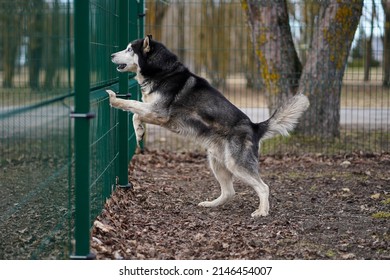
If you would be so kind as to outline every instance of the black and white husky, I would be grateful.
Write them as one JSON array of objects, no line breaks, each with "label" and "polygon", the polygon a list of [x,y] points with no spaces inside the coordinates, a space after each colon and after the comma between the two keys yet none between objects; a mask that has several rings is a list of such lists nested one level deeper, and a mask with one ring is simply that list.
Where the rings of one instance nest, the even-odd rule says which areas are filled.
[{"label": "black and white husky", "polygon": [[120,109],[134,113],[133,122],[138,142],[142,139],[144,132],[143,122],[158,125],[184,136],[193,139],[201,144],[207,149],[209,163],[212,170],[221,187],[221,195],[216,199],[199,203],[202,207],[215,207],[225,203],[234,196],[233,177],[237,178],[251,186],[259,196],[260,202],[259,208],[252,213],[252,217],[266,216],[269,212],[269,188],[259,176],[258,161],[259,142],[272,137],[277,134],[286,135],[292,130],[302,114],[309,106],[308,98],[300,93],[296,95],[286,104],[278,109],[268,120],[258,123],[254,123],[241,111],[226,99],[218,90],[214,88],[204,79],[191,72],[178,59],[176,55],[171,52],[162,44],[148,36],[130,43],[125,50],[120,51],[111,55],[112,62],[116,64],[118,72],[133,72],[137,74],[135,78],[141,86],[143,102],[119,99],[113,91],[107,90],[111,106]]}]

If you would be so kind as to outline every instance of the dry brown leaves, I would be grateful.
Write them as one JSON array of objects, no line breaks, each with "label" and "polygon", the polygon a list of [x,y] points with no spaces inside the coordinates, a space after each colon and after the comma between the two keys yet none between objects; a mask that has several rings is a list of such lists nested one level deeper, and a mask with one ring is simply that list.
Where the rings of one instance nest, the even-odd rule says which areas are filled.
[{"label": "dry brown leaves", "polygon": [[129,179],[135,185],[133,190],[117,189],[94,224],[92,236],[92,249],[99,259],[379,259],[390,258],[390,246],[389,219],[379,219],[371,216],[378,211],[390,211],[387,201],[390,197],[390,155],[354,155],[333,157],[313,156],[266,157],[261,159],[260,168],[263,180],[270,185],[271,193],[271,211],[269,216],[259,219],[251,219],[250,214],[259,204],[253,190],[239,182],[235,183],[236,195],[234,199],[223,206],[211,209],[197,207],[198,202],[215,198],[219,195],[219,187],[207,165],[206,155],[202,153],[169,153],[148,151],[144,154],[135,156],[129,168]]}]

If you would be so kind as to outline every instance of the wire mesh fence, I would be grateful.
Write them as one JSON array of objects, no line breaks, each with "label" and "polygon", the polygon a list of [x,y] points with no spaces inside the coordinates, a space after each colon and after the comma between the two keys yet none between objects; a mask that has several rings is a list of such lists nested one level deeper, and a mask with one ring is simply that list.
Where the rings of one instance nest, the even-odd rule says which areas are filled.
[{"label": "wire mesh fence", "polygon": [[[385,84],[385,69],[389,67],[385,60],[386,51],[389,47],[384,47],[386,13],[379,1],[358,1],[362,6],[360,20],[354,36],[345,65],[343,79],[338,82],[330,76],[322,77],[331,61],[327,62],[319,56],[326,50],[318,48],[321,36],[325,36],[324,41],[333,39],[329,30],[337,29],[332,34],[342,34],[353,25],[343,19],[352,18],[352,11],[346,6],[335,7],[334,22],[340,21],[339,27],[334,27],[331,22],[321,25],[327,6],[345,2],[330,1],[323,3],[316,1],[278,1],[286,4],[288,17],[287,21],[294,46],[290,50],[295,47],[302,70],[301,79],[296,85],[305,84],[305,90],[310,94],[313,108],[323,103],[330,103],[329,108],[320,108],[310,116],[293,136],[288,138],[277,137],[263,143],[261,152],[265,154],[286,153],[347,153],[359,151],[366,152],[389,152],[389,131],[390,111],[389,88]],[[273,37],[281,38],[277,31],[270,35],[266,30],[274,30],[272,18],[284,19],[269,7],[277,5],[272,1],[260,1],[271,15],[271,19],[263,15],[260,33],[256,38],[257,45],[254,49],[252,37],[254,30],[250,28],[247,10],[252,1],[146,1],[147,12],[145,31],[156,39],[161,41],[169,48],[194,72],[206,78],[225,95],[228,99],[243,111],[256,123],[265,120],[273,113],[272,96],[275,86],[272,80],[272,67],[265,70],[267,52],[273,55],[270,60],[283,56],[280,44],[270,50],[264,47]],[[151,125],[147,127],[146,146],[155,149],[179,150],[202,149],[195,143],[184,140],[169,132]],[[326,117],[333,115],[340,116],[335,126],[336,132],[332,137],[324,136],[321,130],[327,130]],[[338,101],[332,101],[332,94],[320,96],[335,85],[340,88]],[[343,51],[336,41],[327,47],[336,55]],[[304,71],[316,59],[314,70]],[[315,127],[322,127],[319,133],[310,133]],[[313,89],[317,84],[323,84],[315,94]],[[282,70],[278,73],[281,77],[288,76]]]},{"label": "wire mesh fence", "polygon": [[0,138],[1,172],[0,177],[1,207],[0,222],[1,229],[0,238],[0,259],[25,258],[64,258],[69,252],[70,236],[69,211],[69,198],[70,186],[68,178],[68,172],[71,161],[71,126],[69,117],[71,89],[68,65],[70,58],[69,4],[59,1],[0,1],[0,30],[1,34],[0,53],[0,88]]},{"label": "wire mesh fence", "polygon": [[[82,27],[75,24],[75,1],[51,0],[0,0],[0,103],[0,227],[0,259],[55,258],[67,258],[76,253],[75,229],[77,225],[76,196],[76,164],[74,123],[78,121],[69,117],[76,108],[74,98],[86,97],[89,110],[95,117],[88,121],[87,134],[76,132],[81,139],[87,135],[87,169],[81,169],[88,182],[80,187],[87,191],[86,204],[78,207],[87,211],[84,239],[88,252],[89,228],[118,179],[120,184],[127,184],[127,163],[134,150],[134,136],[131,127],[131,115],[110,109],[104,89],[108,88],[125,93],[132,92],[132,99],[139,99],[138,86],[126,76],[118,77],[114,66],[109,63],[109,54],[125,47],[127,42],[143,36],[143,1],[127,0],[106,1],[102,0],[88,0],[88,18],[86,54],[87,71],[81,77],[88,80],[87,91],[75,92],[75,55],[79,51],[75,46],[75,32]],[[145,32],[167,45],[194,72],[205,77],[230,100],[257,122],[267,119],[272,112],[270,94],[259,58],[259,52],[254,51],[244,1],[195,0],[191,1],[147,1]],[[340,101],[335,108],[339,114],[339,134],[333,137],[297,133],[289,138],[275,138],[264,143],[261,151],[266,154],[287,153],[312,153],[389,152],[390,95],[388,85],[390,75],[386,39],[386,11],[379,1],[365,1],[357,30],[350,49],[343,78],[340,84]],[[318,1],[287,1],[291,35],[301,64],[305,65],[312,60],[309,56],[320,21]],[[196,144],[154,126],[148,124],[145,146],[151,149],[186,150],[199,148]],[[312,122],[304,122],[308,130],[320,119],[314,113]],[[328,84],[324,83],[322,90],[326,92]]]},{"label": "wire mesh fence", "polygon": [[[134,139],[128,124],[130,115],[125,113],[121,122],[117,111],[110,108],[105,89],[109,88],[118,92],[118,76],[114,66],[110,62],[110,54],[124,47],[120,40],[120,22],[123,16],[128,23],[132,11],[137,11],[128,29],[133,40],[141,30],[137,12],[144,7],[134,0],[106,1],[102,0],[80,1],[45,0],[17,1],[1,0],[0,5],[0,104],[0,211],[0,259],[20,259],[87,258],[89,253],[90,228],[94,219],[100,212],[107,198],[115,186],[119,173],[127,175],[127,165],[131,156]],[[136,83],[123,74],[122,79],[126,89],[135,93],[133,98],[138,97]],[[119,142],[119,122],[128,127],[127,138]],[[76,13],[85,17],[86,21],[82,26],[75,20]],[[85,114],[80,108],[80,99],[90,110]],[[77,152],[75,147],[85,140],[86,146]],[[76,122],[83,122],[86,129],[76,129]],[[85,90],[81,90],[75,79],[86,84]],[[121,33],[125,41],[130,39],[128,32]],[[126,162],[123,166],[118,159],[122,156]],[[76,68],[81,64],[87,71]],[[85,185],[81,184],[79,178],[83,178]],[[120,10],[124,4],[128,8]],[[74,57],[79,57],[78,64]],[[80,201],[85,203],[77,206]],[[86,248],[85,252],[79,248]]]}]

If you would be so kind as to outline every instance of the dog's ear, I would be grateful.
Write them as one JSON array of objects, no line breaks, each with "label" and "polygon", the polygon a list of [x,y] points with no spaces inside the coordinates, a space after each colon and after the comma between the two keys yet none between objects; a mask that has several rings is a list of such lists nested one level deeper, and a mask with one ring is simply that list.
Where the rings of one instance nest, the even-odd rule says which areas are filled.
[{"label": "dog's ear", "polygon": [[148,35],[144,38],[143,45],[143,50],[144,54],[147,54],[149,51],[150,53],[151,47],[150,41],[152,40],[152,35]]}]

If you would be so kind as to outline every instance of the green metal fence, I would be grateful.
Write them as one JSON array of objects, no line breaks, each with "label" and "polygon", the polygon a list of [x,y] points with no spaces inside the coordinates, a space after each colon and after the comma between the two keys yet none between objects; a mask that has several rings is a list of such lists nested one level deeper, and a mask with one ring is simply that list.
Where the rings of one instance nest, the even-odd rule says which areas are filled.
[{"label": "green metal fence", "polygon": [[135,145],[134,132],[129,124],[130,114],[111,109],[105,91],[109,88],[124,96],[131,92],[131,98],[138,98],[138,87],[135,81],[125,74],[119,76],[110,61],[110,54],[125,47],[129,41],[143,35],[143,1],[127,0],[106,1],[102,0],[77,0],[73,1],[47,0],[17,1],[0,1],[0,81],[1,85],[0,94],[0,227],[0,259],[90,258],[89,238],[92,221],[101,211],[106,199],[118,183],[124,187],[128,186],[128,163],[134,151]]},{"label": "green metal fence", "polygon": [[[107,198],[115,186],[129,187],[128,176],[128,163],[134,152],[135,140],[130,114],[110,108],[105,90],[112,89],[124,98],[139,99],[139,88],[130,75],[117,73],[110,61],[110,54],[124,48],[130,40],[144,36],[144,30],[172,49],[191,70],[207,78],[235,104],[251,116],[255,122],[268,118],[267,94],[260,80],[250,41],[248,28],[241,1],[167,1],[146,1],[146,17],[143,0],[126,0],[1,0],[0,5],[0,226],[0,259],[57,258],[90,258],[89,242],[91,223],[100,212]],[[390,95],[388,86],[383,86],[385,60],[383,56],[384,16],[379,1],[365,1],[365,6],[342,83],[340,136],[333,139],[298,136],[272,139],[263,145],[263,153],[347,153],[356,151],[371,152],[389,152]],[[317,21],[303,22],[302,12],[308,3],[321,3],[314,1],[288,1],[291,29],[300,58],[304,62],[307,49],[302,30],[311,31],[306,28]],[[148,125],[145,145],[151,149],[189,150],[199,147],[155,126]],[[368,81],[363,75],[367,42],[370,34],[375,35],[372,41],[372,63]],[[372,17],[373,8],[372,3],[376,5],[377,17]]]}]

